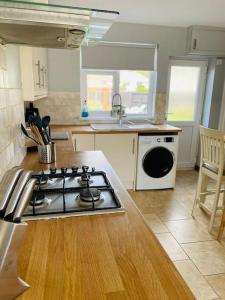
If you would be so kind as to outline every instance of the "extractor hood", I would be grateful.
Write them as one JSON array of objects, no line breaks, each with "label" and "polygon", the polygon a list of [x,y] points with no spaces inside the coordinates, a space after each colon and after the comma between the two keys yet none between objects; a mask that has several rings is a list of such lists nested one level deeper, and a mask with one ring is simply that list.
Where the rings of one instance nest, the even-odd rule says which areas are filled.
[{"label": "extractor hood", "polygon": [[48,48],[78,48],[81,44],[96,43],[101,40],[119,14],[118,12],[95,9],[82,8],[69,6],[22,1],[6,1],[0,0],[0,44],[14,44],[25,45]]}]

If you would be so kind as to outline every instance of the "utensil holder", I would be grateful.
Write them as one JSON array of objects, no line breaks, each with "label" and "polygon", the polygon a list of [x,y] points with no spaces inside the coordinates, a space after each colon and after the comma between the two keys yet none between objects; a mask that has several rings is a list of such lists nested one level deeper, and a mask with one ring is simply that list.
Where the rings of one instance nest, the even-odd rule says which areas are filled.
[{"label": "utensil holder", "polygon": [[39,161],[41,163],[49,164],[55,162],[56,160],[56,144],[53,142],[52,142],[47,145],[38,145]]}]

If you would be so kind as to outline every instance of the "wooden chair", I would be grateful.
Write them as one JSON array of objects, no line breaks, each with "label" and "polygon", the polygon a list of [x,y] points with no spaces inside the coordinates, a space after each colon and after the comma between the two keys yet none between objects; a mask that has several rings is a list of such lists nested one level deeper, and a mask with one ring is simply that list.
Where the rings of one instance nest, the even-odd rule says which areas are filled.
[{"label": "wooden chair", "polygon": [[[205,128],[200,125],[200,136],[201,152],[200,165],[199,176],[196,194],[192,212],[192,216],[194,217],[195,207],[196,209],[197,204],[207,213],[211,215],[209,226],[209,231],[211,233],[214,222],[217,209],[223,209],[223,207],[218,207],[218,204],[221,191],[224,193],[224,189],[221,189],[221,184],[223,179],[225,179],[224,162],[224,133],[217,130]],[[205,204],[205,199],[207,195],[211,195],[215,193],[212,209],[210,210]],[[209,178],[213,179],[216,183],[215,190],[207,190],[208,182]]]}]

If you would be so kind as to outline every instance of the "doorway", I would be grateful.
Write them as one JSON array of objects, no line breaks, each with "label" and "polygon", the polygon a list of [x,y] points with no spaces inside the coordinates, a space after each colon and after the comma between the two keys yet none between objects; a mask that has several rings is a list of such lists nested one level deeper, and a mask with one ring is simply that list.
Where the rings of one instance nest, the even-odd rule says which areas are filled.
[{"label": "doorway", "polygon": [[183,169],[190,169],[194,168],[197,159],[198,143],[198,127],[201,122],[201,118],[204,98],[207,69],[207,61],[181,60],[170,60],[169,71],[169,75],[167,95],[167,122],[172,125],[181,128],[182,132],[180,135],[178,157],[178,168]]}]

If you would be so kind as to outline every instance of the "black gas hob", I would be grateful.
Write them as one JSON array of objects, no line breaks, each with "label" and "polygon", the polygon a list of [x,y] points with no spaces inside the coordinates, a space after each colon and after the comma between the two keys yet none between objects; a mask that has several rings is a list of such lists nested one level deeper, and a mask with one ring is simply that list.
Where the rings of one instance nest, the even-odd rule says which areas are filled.
[{"label": "black gas hob", "polygon": [[94,214],[124,211],[123,207],[108,179],[106,173],[102,171],[96,171],[95,168],[91,168],[87,166],[69,168],[60,168],[62,169],[50,168],[49,170],[36,173],[34,173],[32,177],[38,179],[34,189],[32,197],[27,207],[23,216],[24,219],[37,219],[62,216]]}]

